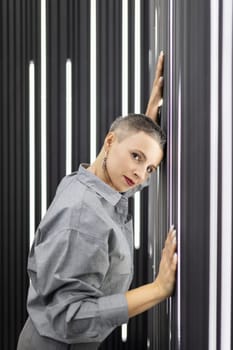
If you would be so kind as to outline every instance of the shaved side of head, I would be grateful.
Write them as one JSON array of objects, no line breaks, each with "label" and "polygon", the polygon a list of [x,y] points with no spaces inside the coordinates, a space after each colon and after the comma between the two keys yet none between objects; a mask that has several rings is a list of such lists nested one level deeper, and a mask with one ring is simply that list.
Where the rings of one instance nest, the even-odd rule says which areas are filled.
[{"label": "shaved side of head", "polygon": [[114,121],[110,127],[109,132],[115,132],[117,136],[118,142],[122,141],[127,137],[131,135],[139,132],[143,132],[148,135],[155,139],[159,144],[162,150],[164,151],[166,143],[166,136],[165,134],[158,124],[144,114],[130,114],[124,117],[119,117]]}]

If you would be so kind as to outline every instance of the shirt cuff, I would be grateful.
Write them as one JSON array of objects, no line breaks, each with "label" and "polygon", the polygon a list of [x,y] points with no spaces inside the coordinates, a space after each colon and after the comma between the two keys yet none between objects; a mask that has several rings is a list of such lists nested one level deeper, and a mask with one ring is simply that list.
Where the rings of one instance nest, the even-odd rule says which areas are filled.
[{"label": "shirt cuff", "polygon": [[128,313],[128,304],[126,298],[124,294],[116,294],[108,296],[104,297],[99,298],[99,304],[101,312],[101,318],[102,318],[112,324],[110,325],[114,327],[115,327],[127,322],[129,318]]}]

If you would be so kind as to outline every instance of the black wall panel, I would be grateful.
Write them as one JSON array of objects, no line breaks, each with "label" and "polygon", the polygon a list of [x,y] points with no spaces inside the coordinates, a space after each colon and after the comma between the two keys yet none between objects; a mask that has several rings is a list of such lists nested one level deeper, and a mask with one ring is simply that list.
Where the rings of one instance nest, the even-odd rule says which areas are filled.
[{"label": "black wall panel", "polygon": [[1,146],[0,150],[1,154],[0,196],[1,200],[0,241],[0,270],[1,276],[0,311],[1,319],[0,342],[1,349],[15,349],[15,336],[19,331],[26,315],[25,304],[27,291],[26,287],[28,283],[25,273],[29,238],[28,233],[28,185],[29,181],[28,170],[28,117],[27,100],[28,88],[27,65],[29,50],[27,39],[28,24],[27,19],[27,1],[1,1],[0,16],[1,20],[0,39],[0,77],[1,95],[0,99],[1,127]]},{"label": "black wall panel", "polygon": [[47,108],[47,151],[48,203],[50,203],[55,193],[56,188],[60,180],[65,174],[66,150],[65,146],[66,142],[66,65],[67,59],[71,59],[72,67],[72,158],[73,170],[76,170],[80,162],[88,162],[90,150],[90,1],[68,1],[48,1],[47,6]]},{"label": "black wall panel", "polygon": [[67,1],[63,0],[51,1],[47,2],[47,40],[46,44],[47,48],[47,78],[47,159],[47,192],[47,199],[49,204],[51,202],[60,179],[65,175],[65,162],[66,156],[65,152],[66,126],[64,117],[66,114],[66,64],[68,44],[67,41],[68,36],[67,11]]},{"label": "black wall panel", "polygon": [[[210,115],[209,104],[206,102],[210,100],[209,84],[210,76],[209,63],[205,58],[210,56],[210,43],[209,23],[210,3],[197,1],[189,5],[183,4],[185,10],[184,19],[184,41],[183,63],[181,68],[183,97],[182,106],[182,150],[183,150],[181,175],[183,180],[181,190],[182,196],[181,200],[183,204],[181,210],[184,214],[181,221],[182,239],[181,245],[182,251],[182,279],[181,283],[182,305],[182,345],[192,349],[197,348],[204,349],[208,347],[208,338],[209,262],[209,180],[208,176],[210,172],[209,167],[210,141],[209,137]],[[190,40],[187,40],[187,33]]]},{"label": "black wall panel", "polygon": [[73,170],[77,169],[79,162],[90,162],[90,82],[90,4],[90,0],[67,1],[68,9],[68,16],[67,23],[69,27],[68,37],[67,39],[69,44],[68,51],[68,58],[70,58],[72,63],[72,113],[73,117],[72,122],[72,162]]},{"label": "black wall panel", "polygon": [[101,147],[105,136],[111,123],[116,117],[121,115],[121,82],[122,44],[122,6],[121,1],[107,0],[103,0],[97,4],[97,14],[96,18],[97,22],[97,89],[98,93],[97,110],[97,152]]}]

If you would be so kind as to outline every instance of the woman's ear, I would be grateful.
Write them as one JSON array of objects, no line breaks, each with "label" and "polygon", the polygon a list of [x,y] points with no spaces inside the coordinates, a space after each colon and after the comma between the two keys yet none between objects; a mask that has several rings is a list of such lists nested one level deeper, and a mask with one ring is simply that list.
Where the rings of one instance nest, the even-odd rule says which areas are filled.
[{"label": "woman's ear", "polygon": [[112,145],[116,140],[116,134],[114,132],[110,132],[106,135],[105,139],[104,144],[105,151],[108,151]]}]

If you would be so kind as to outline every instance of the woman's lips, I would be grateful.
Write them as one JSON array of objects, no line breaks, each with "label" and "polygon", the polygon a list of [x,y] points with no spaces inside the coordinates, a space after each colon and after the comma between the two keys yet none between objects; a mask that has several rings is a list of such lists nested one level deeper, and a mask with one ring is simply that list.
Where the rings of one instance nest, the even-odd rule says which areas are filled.
[{"label": "woman's lips", "polygon": [[126,176],[124,176],[125,179],[127,184],[130,186],[136,185],[135,184],[131,179]]}]

